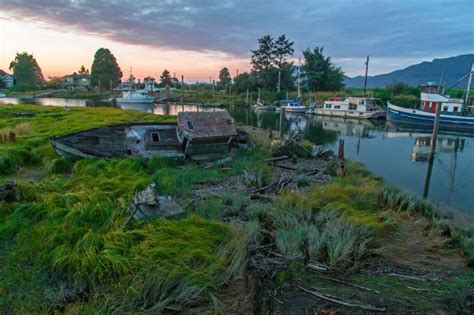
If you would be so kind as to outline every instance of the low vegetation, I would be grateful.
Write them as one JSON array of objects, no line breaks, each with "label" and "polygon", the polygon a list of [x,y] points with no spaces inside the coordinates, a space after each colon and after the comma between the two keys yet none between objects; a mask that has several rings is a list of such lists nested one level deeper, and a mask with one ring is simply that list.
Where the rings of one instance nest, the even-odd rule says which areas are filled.
[{"label": "low vegetation", "polygon": [[[436,243],[441,247],[463,252],[471,265],[474,259],[472,232],[457,230],[444,221],[433,206],[385,185],[358,163],[347,162],[345,178],[335,178],[328,184],[310,187],[308,179],[300,176],[294,191],[287,189],[273,199],[256,201],[243,191],[225,189],[223,183],[239,181],[253,190],[271,182],[272,168],[262,161],[271,154],[270,145],[257,138],[257,150],[238,152],[228,167],[208,167],[158,157],[145,161],[131,158],[107,160],[95,159],[72,162],[55,156],[48,137],[108,124],[144,121],[173,122],[174,118],[137,112],[95,108],[75,108],[71,109],[20,105],[15,106],[0,106],[0,185],[9,180],[15,181],[21,191],[21,201],[12,203],[0,203],[0,309],[6,313],[124,313],[143,312],[156,313],[204,306],[217,312],[225,312],[226,306],[221,294],[251,269],[249,259],[250,248],[267,248],[293,263],[278,272],[278,278],[289,286],[299,279],[293,272],[292,265],[301,276],[305,263],[316,262],[347,272],[361,268],[379,251],[386,238],[400,229],[402,222],[401,215],[426,218],[428,230],[448,241]],[[134,195],[154,180],[159,193],[176,197],[188,214],[183,218],[170,220],[154,219],[126,224],[129,216],[127,208]],[[457,280],[453,279],[442,295],[434,295],[438,300],[449,295],[458,296],[459,309],[468,307],[461,287],[473,279],[464,273]],[[398,283],[389,283],[381,274],[359,280],[387,292],[396,291]],[[334,165],[329,161],[326,172],[334,173]],[[433,310],[427,302],[420,311]],[[251,174],[249,184],[243,179],[246,173]],[[218,191],[207,191],[207,187],[220,187]]]}]

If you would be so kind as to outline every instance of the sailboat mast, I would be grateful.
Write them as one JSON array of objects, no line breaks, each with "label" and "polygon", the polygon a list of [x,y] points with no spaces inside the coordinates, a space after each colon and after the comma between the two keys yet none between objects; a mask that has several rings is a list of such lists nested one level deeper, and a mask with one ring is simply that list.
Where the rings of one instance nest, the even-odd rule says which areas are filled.
[{"label": "sailboat mast", "polygon": [[472,77],[474,72],[474,63],[472,63],[471,68],[471,70],[469,76],[468,83],[466,91],[465,99],[464,104],[463,111],[467,109],[469,99],[470,89],[472,81]]},{"label": "sailboat mast", "polygon": [[299,56],[298,61],[298,86],[297,84],[298,92],[298,96],[296,97],[300,98],[301,94],[300,86],[301,72],[301,59]]}]

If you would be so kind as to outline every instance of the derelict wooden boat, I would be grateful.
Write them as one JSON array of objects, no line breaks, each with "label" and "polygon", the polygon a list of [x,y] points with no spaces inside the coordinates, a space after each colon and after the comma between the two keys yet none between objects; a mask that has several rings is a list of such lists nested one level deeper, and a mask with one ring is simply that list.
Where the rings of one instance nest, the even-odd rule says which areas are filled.
[{"label": "derelict wooden boat", "polygon": [[95,128],[59,137],[52,137],[51,141],[54,149],[57,154],[65,157],[74,159],[98,157],[102,158],[131,157],[149,158],[158,156],[163,157],[184,158],[185,155],[182,149],[182,145],[177,136],[176,128],[176,124],[134,124],[132,125],[114,125]]}]

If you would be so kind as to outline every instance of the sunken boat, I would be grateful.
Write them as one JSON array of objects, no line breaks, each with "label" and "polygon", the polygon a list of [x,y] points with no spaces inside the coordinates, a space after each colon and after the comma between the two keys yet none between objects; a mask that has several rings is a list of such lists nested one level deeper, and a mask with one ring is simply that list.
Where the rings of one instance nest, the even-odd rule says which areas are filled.
[{"label": "sunken boat", "polygon": [[231,146],[238,134],[232,119],[226,111],[218,111],[214,112],[183,112],[178,114],[177,124],[169,124],[147,123],[114,125],[95,128],[63,136],[50,138],[56,153],[69,159],[94,158],[104,158],[108,159],[126,157],[150,158],[154,157],[189,158],[197,160],[206,160],[219,158],[228,154]]}]

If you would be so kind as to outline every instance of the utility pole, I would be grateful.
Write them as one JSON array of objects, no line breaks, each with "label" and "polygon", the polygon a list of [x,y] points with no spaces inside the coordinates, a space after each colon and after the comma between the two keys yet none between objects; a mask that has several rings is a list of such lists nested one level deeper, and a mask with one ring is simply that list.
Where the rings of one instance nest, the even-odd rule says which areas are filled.
[{"label": "utility pole", "polygon": [[249,89],[247,89],[246,94],[246,105],[249,105]]},{"label": "utility pole", "polygon": [[212,95],[214,101],[215,98],[215,80],[212,80]]},{"label": "utility pole", "polygon": [[184,75],[181,76],[181,81],[182,85],[181,86],[182,91],[181,95],[182,93],[181,101],[183,104],[184,100]]},{"label": "utility pole", "polygon": [[300,85],[300,78],[301,70],[300,72],[301,64],[301,59],[299,56],[298,61],[298,96],[296,97],[300,98],[301,94]]},{"label": "utility pole", "polygon": [[278,76],[278,84],[277,89],[279,93],[281,90],[281,70],[279,67]]},{"label": "utility pole", "polygon": [[367,85],[368,68],[369,64],[369,57],[368,55],[365,63],[366,68],[365,71],[364,91],[364,96],[366,95]]}]

